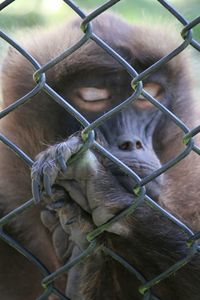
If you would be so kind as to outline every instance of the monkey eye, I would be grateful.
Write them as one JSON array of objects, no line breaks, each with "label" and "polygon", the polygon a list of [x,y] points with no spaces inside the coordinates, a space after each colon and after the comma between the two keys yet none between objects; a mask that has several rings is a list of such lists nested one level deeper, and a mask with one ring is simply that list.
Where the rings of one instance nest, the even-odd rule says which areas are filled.
[{"label": "monkey eye", "polygon": [[77,105],[80,109],[86,110],[91,112],[95,112],[99,111],[106,110],[110,107],[111,103],[111,101],[107,101],[111,99],[111,95],[109,91],[109,90],[103,88],[89,87],[81,87],[74,91],[74,94],[72,94],[73,103]]},{"label": "monkey eye", "polygon": [[103,89],[92,87],[82,87],[78,89],[77,93],[81,100],[88,102],[92,102],[106,100],[110,98],[110,94],[108,90],[107,89]]},{"label": "monkey eye", "polygon": [[[161,85],[157,83],[151,82],[150,83],[146,83],[144,86],[144,90],[150,94],[152,96],[158,100],[160,100],[163,96],[163,89]],[[140,95],[136,101],[136,106],[140,108],[152,108],[153,106],[153,104],[147,100],[144,96]]]}]

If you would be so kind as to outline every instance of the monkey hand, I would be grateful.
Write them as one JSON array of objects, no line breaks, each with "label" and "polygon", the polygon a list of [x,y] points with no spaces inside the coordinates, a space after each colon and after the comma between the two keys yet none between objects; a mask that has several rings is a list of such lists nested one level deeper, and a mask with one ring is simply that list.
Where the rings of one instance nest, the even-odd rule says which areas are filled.
[{"label": "monkey hand", "polygon": [[[41,220],[52,236],[53,245],[57,256],[61,263],[64,264],[72,262],[90,245],[86,238],[88,232],[92,231],[94,226],[93,227],[91,216],[82,209],[75,203],[63,189],[59,189],[54,191],[54,202],[47,205],[45,209],[41,213]],[[65,291],[67,296],[71,299],[80,299],[82,298],[79,293],[79,285],[81,280],[80,277],[82,273],[83,269],[83,265],[80,263],[75,265],[68,270],[67,276],[66,289]]]},{"label": "monkey hand", "polygon": [[[49,204],[45,206],[45,207],[40,213],[40,217],[43,224],[48,230],[52,238],[52,242],[57,256],[60,262],[65,263],[70,257],[71,256],[74,245],[71,239],[70,238],[70,233],[64,230],[61,225],[57,211],[51,204]],[[53,189],[53,199],[54,203],[65,201],[69,198],[65,191],[61,189],[56,188],[58,189]]]},{"label": "monkey hand", "polygon": [[63,189],[59,189],[54,191],[54,201],[46,206],[44,210],[41,211],[41,220],[43,224],[49,231],[52,235],[52,240],[54,248],[56,252],[57,256],[61,262],[65,262],[69,260],[76,245],[80,250],[84,250],[88,245],[86,238],[86,234],[93,229],[93,226],[89,214],[82,210],[79,205],[76,204]]},{"label": "monkey hand", "polygon": [[73,244],[71,240],[70,239],[70,235],[64,231],[60,223],[57,213],[48,206],[43,210],[42,210],[40,214],[41,220],[43,224],[48,230],[51,236],[54,249],[55,249],[56,255],[58,258],[60,262],[65,263],[70,257],[72,253],[73,248]]},{"label": "monkey hand", "polygon": [[80,205],[86,211],[90,210],[88,204],[83,195],[79,186],[75,185],[78,180],[84,185],[84,181],[95,171],[95,164],[93,167],[92,164],[97,160],[90,150],[86,151],[78,161],[68,164],[69,160],[79,152],[83,145],[83,143],[79,135],[74,135],[67,140],[63,142],[50,147],[46,150],[42,152],[37,156],[34,164],[33,164],[31,176],[32,178],[32,189],[34,198],[37,204],[41,199],[47,199],[49,198],[52,202],[54,195],[52,192],[52,186],[58,183],[58,179],[61,182],[67,180],[71,182],[69,186],[70,192],[75,193],[74,197],[78,197],[80,200]]},{"label": "monkey hand", "polygon": [[64,142],[51,147],[40,154],[33,166],[32,172],[33,188],[33,194],[36,201],[40,200],[42,192],[43,190],[51,199],[52,195],[52,185],[62,186],[69,194],[72,199],[85,211],[92,215],[92,218],[95,225],[98,226],[108,221],[118,213],[131,204],[134,198],[133,194],[128,194],[126,190],[119,183],[116,177],[99,162],[95,153],[90,150],[85,151],[79,158],[69,165],[68,162],[72,156],[80,150],[83,144],[79,136],[73,136]]}]

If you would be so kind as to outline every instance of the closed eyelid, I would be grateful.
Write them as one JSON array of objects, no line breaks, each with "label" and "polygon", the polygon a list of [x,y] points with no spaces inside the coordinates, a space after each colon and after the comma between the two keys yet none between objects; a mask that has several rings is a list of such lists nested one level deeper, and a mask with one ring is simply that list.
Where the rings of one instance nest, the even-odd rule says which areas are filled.
[{"label": "closed eyelid", "polygon": [[77,90],[77,94],[80,98],[81,100],[89,102],[93,102],[98,101],[105,100],[110,98],[110,93],[107,89],[103,89],[92,87],[82,87]]},{"label": "closed eyelid", "polygon": [[104,88],[88,87],[79,87],[73,92],[70,98],[71,98],[73,102],[78,108],[84,110],[82,111],[95,112],[105,111],[108,110],[111,106],[111,101],[109,101],[111,98],[111,94],[109,90]]},{"label": "closed eyelid", "polygon": [[[163,88],[160,84],[153,82],[149,82],[144,85],[144,90],[150,94],[150,95],[158,100],[161,100],[163,98],[163,94],[164,92]],[[136,101],[133,103],[138,107],[144,109],[148,108],[152,108],[153,106],[153,104],[146,99],[143,95],[140,95]]]}]

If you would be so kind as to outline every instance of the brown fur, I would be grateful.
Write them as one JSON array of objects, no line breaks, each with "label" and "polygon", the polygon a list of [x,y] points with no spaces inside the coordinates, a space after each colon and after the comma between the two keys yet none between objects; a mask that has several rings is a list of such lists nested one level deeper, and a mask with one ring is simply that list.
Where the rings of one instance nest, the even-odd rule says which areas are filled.
[{"label": "brown fur", "polygon": [[[40,93],[23,106],[17,109],[1,120],[1,131],[24,151],[33,158],[40,152],[45,149],[47,144],[53,144],[61,140],[80,128],[79,124],[48,96],[44,92]],[[129,60],[129,55],[144,60],[145,67],[155,62],[174,48],[176,44],[167,36],[165,32],[138,26],[130,26],[113,16],[106,15],[98,18],[94,23],[95,32],[119,52],[126,53],[124,58]],[[197,199],[199,198],[198,177],[199,172],[197,167],[199,160],[196,154],[192,154],[178,165],[169,171],[165,182],[161,199],[164,204],[191,224],[195,229],[199,228],[199,207]],[[57,91],[68,99],[73,87],[79,81],[73,77],[79,73],[81,77],[85,72],[93,74],[97,68],[100,74],[109,69],[123,72],[122,67],[93,42],[90,41],[70,56],[47,72],[47,82]],[[25,260],[21,254],[17,254],[11,247],[1,243],[0,249],[1,253],[0,270],[6,270],[0,273],[0,293],[3,300],[12,300],[35,299],[41,292],[40,286],[41,276],[37,269]],[[0,205],[2,216],[6,214],[23,203],[31,197],[30,180],[30,170],[14,153],[2,144],[0,150],[1,154],[0,163],[2,174],[0,181],[1,198]],[[43,262],[52,272],[60,263],[56,257],[49,237],[41,223],[39,213],[42,207],[38,206],[17,217],[8,227],[8,232],[18,240]],[[82,35],[78,25],[80,21],[76,20],[68,24],[49,31],[36,30],[21,42],[23,46],[43,65],[79,40]],[[170,104],[170,109],[191,126],[199,117],[200,108],[196,106],[191,94],[185,55],[182,54],[170,61],[166,69],[170,75],[166,86],[173,91],[175,101]],[[32,79],[34,68],[16,50],[10,49],[3,65],[2,74],[3,104],[4,108],[31,90],[36,85]],[[159,157],[162,162],[173,156],[182,148],[182,136],[173,124],[168,121],[168,126],[164,126],[157,134],[162,138],[161,145],[155,145]],[[94,120],[98,114],[91,116]],[[82,111],[86,117],[88,112]],[[89,298],[94,299],[91,294]]]}]

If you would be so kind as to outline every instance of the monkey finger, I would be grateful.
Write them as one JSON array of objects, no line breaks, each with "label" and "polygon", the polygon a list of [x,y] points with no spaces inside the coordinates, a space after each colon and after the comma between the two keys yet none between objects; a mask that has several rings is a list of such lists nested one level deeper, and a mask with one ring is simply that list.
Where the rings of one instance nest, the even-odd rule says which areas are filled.
[{"label": "monkey finger", "polygon": [[60,222],[61,225],[64,231],[70,236],[70,240],[81,249],[83,250],[87,248],[88,244],[88,242],[86,236],[88,232],[92,231],[93,227],[94,228],[91,217],[78,206],[75,202],[71,201],[72,202],[67,202],[65,206],[58,210],[58,214]]},{"label": "monkey finger", "polygon": [[65,173],[67,171],[67,167],[66,162],[64,159],[63,155],[59,156],[57,158],[58,163],[60,166],[62,172]]},{"label": "monkey finger", "polygon": [[94,176],[94,175],[97,171],[98,170],[99,162],[95,154],[89,149],[80,155],[77,159],[70,163],[67,167],[67,172],[64,173],[59,175],[58,179],[67,180],[75,180],[80,183],[81,182],[87,182],[90,178]]},{"label": "monkey finger", "polygon": [[46,208],[45,209],[41,211],[40,216],[40,218],[44,226],[51,232],[53,232],[53,231],[58,224],[59,224],[59,220],[57,215],[55,211],[52,211]]},{"label": "monkey finger", "polygon": [[48,205],[40,214],[40,218],[43,224],[52,234],[52,240],[54,248],[55,251],[58,258],[63,261],[64,260],[68,259],[71,255],[73,247],[73,243],[69,240],[69,234],[65,231],[62,228],[57,214],[54,210],[48,209]]},{"label": "monkey finger", "polygon": [[[76,154],[82,147],[83,145],[83,143],[80,137],[81,136],[74,135],[70,137],[69,138],[69,139],[65,141],[65,142],[60,145],[59,150],[60,151],[65,154],[64,158],[65,160],[66,161],[70,159],[72,155]],[[65,149],[62,149],[63,148]]]},{"label": "monkey finger", "polygon": [[39,182],[38,184],[38,180],[34,179],[32,179],[32,192],[34,200],[36,204],[40,202],[41,200],[41,188]]},{"label": "monkey finger", "polygon": [[[84,211],[91,212],[87,198],[84,192],[84,188],[80,186],[81,185],[74,180],[59,180],[55,182],[57,183],[61,186],[68,192],[70,196]],[[83,182],[80,184],[83,185]]]},{"label": "monkey finger", "polygon": [[69,237],[69,236],[63,229],[59,223],[56,227],[53,232],[52,239],[54,247],[57,257],[61,260],[67,259],[71,256],[72,250],[72,242],[70,242]]},{"label": "monkey finger", "polygon": [[80,138],[80,137],[73,135],[75,136],[69,137],[69,139],[57,145],[56,146],[56,150],[55,159],[56,159],[61,171],[64,173],[67,171],[67,167],[66,164],[70,158],[80,150],[83,144]]},{"label": "monkey finger", "polygon": [[51,183],[50,177],[46,174],[44,174],[43,180],[45,193],[50,197],[52,196],[52,192]]},{"label": "monkey finger", "polygon": [[52,188],[51,188],[53,184],[54,184],[59,171],[54,160],[49,161],[47,160],[44,165],[42,169],[42,178],[44,190],[47,195],[51,197],[52,195]]},{"label": "monkey finger", "polygon": [[36,203],[39,203],[41,200],[42,196],[43,182],[42,177],[43,179],[42,163],[43,165],[42,157],[43,159],[44,155],[40,155],[40,158],[34,162],[33,166],[32,167],[31,173],[32,185],[32,191],[33,197]]}]

